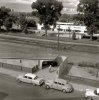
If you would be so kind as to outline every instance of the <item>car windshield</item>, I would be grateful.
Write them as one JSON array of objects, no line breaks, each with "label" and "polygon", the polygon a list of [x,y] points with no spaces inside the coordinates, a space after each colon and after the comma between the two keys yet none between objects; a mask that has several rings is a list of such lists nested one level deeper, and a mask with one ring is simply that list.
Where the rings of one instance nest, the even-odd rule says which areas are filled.
[{"label": "car windshield", "polygon": [[37,76],[33,79],[37,79],[39,77]]},{"label": "car windshield", "polygon": [[99,92],[98,94],[96,89],[94,92],[96,96],[97,94],[99,97]]}]

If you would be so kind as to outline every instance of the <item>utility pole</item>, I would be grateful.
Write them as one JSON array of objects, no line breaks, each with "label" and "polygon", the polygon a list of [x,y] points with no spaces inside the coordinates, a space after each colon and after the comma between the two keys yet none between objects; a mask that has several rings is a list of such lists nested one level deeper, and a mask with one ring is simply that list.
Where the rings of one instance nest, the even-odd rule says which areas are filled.
[{"label": "utility pole", "polygon": [[59,37],[60,25],[58,27],[58,51],[59,49]]},{"label": "utility pole", "polygon": [[96,72],[96,77],[98,77],[98,64],[96,62],[97,74]]}]

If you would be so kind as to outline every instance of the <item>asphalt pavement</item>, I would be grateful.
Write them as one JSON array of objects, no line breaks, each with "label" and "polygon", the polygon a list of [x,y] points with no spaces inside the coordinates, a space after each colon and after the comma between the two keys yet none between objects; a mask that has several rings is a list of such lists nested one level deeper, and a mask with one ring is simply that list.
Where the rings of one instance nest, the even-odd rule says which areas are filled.
[{"label": "asphalt pavement", "polygon": [[[55,71],[51,73],[49,72],[48,68],[44,69],[41,69],[43,70],[36,72],[38,73],[34,73],[41,77],[45,78],[46,80],[49,79],[51,80],[57,78],[57,76],[56,71]],[[1,67],[0,69],[0,73],[8,75],[16,78],[19,74],[23,74],[27,72],[19,71],[12,70],[6,69]],[[70,82],[73,86],[74,88],[74,90],[78,91],[85,92],[85,90],[89,88],[92,89],[96,89],[96,87],[94,87],[82,84]],[[55,78],[55,76],[56,76],[56,77]]]},{"label": "asphalt pavement", "polygon": [[[2,69],[3,72],[2,72],[3,74],[0,73],[0,100],[61,100],[59,99],[66,100],[85,100],[84,98],[84,94],[83,92],[75,91],[71,93],[63,93],[63,92],[52,89],[46,90],[44,86],[34,86],[31,84],[24,83],[20,83],[16,81],[15,75],[17,76],[17,72],[12,78],[10,75],[12,74],[8,75],[7,74],[8,74],[6,69],[5,69],[6,71],[6,76],[4,73],[4,69]],[[12,73],[11,70],[10,72]],[[15,72],[14,70],[14,72],[13,75]]]}]

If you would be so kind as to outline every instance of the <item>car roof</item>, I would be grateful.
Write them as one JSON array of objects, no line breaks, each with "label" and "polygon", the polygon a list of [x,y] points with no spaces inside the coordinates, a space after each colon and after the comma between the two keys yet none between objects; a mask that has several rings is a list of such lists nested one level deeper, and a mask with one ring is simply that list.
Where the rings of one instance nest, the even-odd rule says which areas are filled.
[{"label": "car roof", "polygon": [[35,78],[36,76],[36,75],[31,73],[27,73],[24,75],[30,77]]},{"label": "car roof", "polygon": [[66,84],[68,82],[66,80],[57,78],[56,80],[55,78],[55,82],[58,82]]}]

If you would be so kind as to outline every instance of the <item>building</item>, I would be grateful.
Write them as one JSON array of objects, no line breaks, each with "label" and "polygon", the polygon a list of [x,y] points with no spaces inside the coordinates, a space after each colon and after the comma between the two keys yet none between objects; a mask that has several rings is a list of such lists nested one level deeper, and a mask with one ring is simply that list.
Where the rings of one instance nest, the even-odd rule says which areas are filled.
[{"label": "building", "polygon": [[[86,26],[82,25],[76,25],[72,22],[68,23],[64,22],[57,22],[56,25],[56,27],[50,26],[49,30],[53,33],[59,33],[57,32],[61,33],[60,36],[61,37],[72,37],[72,32],[73,34],[74,30],[77,35],[77,38],[81,39],[82,37],[82,35],[87,35],[87,31]],[[37,25],[37,30],[42,31],[40,30],[44,30],[44,28],[43,23],[41,26],[38,22]]]},{"label": "building", "polygon": [[[75,24],[73,23],[59,22],[57,22],[56,25],[55,29],[53,26],[50,26],[50,30],[57,32],[59,31],[62,32],[67,33],[65,32],[75,31],[75,32],[83,34],[87,32],[86,26],[77,25],[73,25]],[[41,26],[38,22],[37,24],[37,29],[39,30],[43,30],[44,28],[43,23]]]}]

